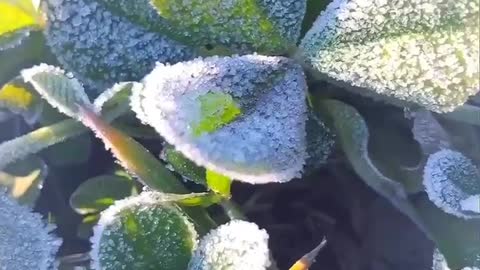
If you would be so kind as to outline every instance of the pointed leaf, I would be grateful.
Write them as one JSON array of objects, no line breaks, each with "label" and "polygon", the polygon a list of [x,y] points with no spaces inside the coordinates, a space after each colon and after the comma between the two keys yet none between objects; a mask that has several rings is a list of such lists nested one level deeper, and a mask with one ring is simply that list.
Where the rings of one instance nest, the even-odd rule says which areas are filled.
[{"label": "pointed leaf", "polygon": [[38,66],[22,71],[22,76],[25,81],[33,85],[35,89],[49,104],[68,116],[73,118],[77,118],[78,112],[78,106],[89,107],[87,108],[93,107],[81,83],[69,74],[65,74],[64,70],[43,64]]},{"label": "pointed leaf", "polygon": [[115,201],[123,199],[132,195],[136,189],[133,181],[127,178],[111,175],[102,175],[89,179],[80,185],[70,197],[70,206],[78,213],[84,215],[89,214],[98,213],[113,205]]},{"label": "pointed leaf", "polygon": [[306,61],[322,77],[327,77],[343,85],[352,85],[354,90],[368,95],[381,96],[388,101],[398,104],[400,99],[408,104],[415,103],[435,112],[448,112],[465,103],[469,96],[476,94],[480,88],[479,78],[480,74],[480,50],[478,45],[480,40],[480,29],[478,25],[480,9],[479,1],[463,0],[459,1],[453,0],[440,1],[428,0],[419,2],[410,0],[392,1],[336,0],[331,3],[319,17],[301,43],[301,52]]},{"label": "pointed leaf", "polygon": [[152,32],[140,25],[131,21],[124,16],[119,16],[97,1],[81,0],[77,1],[59,0],[44,0],[47,23],[45,33],[48,44],[61,64],[65,69],[74,73],[75,77],[85,84],[90,95],[96,95],[120,81],[135,81],[139,80],[154,67],[156,62],[176,62],[192,58],[195,54],[192,49],[188,48],[157,33]]},{"label": "pointed leaf", "polygon": [[45,179],[48,173],[47,165],[41,160],[35,157],[32,157],[27,159],[19,161],[9,166],[2,171],[0,171],[0,188],[4,187],[11,197],[16,199],[20,204],[27,205],[33,208],[38,198]]},{"label": "pointed leaf", "polygon": [[307,107],[305,100],[306,82],[301,68],[292,61],[282,57],[268,57],[256,55],[246,55],[238,57],[215,57],[199,59],[170,66],[160,65],[144,79],[142,88],[135,88],[132,97],[132,107],[139,119],[155,128],[155,130],[187,158],[204,167],[234,179],[251,183],[286,182],[299,175],[305,163],[306,154],[306,132],[305,127]]},{"label": "pointed leaf", "polygon": [[198,184],[206,185],[205,179],[206,175],[206,170],[202,167],[196,165],[195,163],[188,159],[182,154],[174,149],[174,147],[170,145],[165,145],[163,149],[160,157],[170,165],[171,165],[173,170],[181,175],[188,180],[193,181]]}]

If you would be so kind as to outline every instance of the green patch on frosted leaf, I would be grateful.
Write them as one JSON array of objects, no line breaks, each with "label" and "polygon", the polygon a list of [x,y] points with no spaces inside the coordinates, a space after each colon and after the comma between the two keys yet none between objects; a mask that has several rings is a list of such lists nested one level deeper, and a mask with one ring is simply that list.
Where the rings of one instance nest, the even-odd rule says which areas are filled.
[{"label": "green patch on frosted leaf", "polygon": [[306,9],[306,1],[290,0],[273,1],[267,0],[239,0],[227,1],[223,0],[203,1],[152,0],[152,3],[159,13],[168,23],[172,33],[176,34],[178,39],[186,40],[197,45],[222,45],[242,51],[248,51],[255,50],[261,52],[283,52],[291,45],[295,44],[300,32],[301,23]]},{"label": "green patch on frosted leaf", "polygon": [[189,220],[177,207],[164,202],[160,193],[150,192],[145,192],[140,195],[117,201],[101,214],[101,218],[94,230],[94,235],[91,240],[93,245],[91,253],[94,269],[129,269],[133,270],[140,269],[186,269],[196,244],[197,233]]},{"label": "green patch on frosted leaf", "polygon": [[214,131],[231,122],[235,119],[241,114],[241,110],[237,103],[233,100],[232,96],[226,93],[221,93],[209,92],[205,94],[197,98],[197,99],[200,104],[200,116],[201,118],[199,122],[193,125],[193,132],[195,136],[199,136],[204,133],[209,133]]}]

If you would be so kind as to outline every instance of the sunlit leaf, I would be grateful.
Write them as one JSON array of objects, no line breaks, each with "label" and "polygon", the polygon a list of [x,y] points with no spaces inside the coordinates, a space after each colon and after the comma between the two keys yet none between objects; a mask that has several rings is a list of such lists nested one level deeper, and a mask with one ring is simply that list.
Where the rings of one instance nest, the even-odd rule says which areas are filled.
[{"label": "sunlit leaf", "polygon": [[40,194],[43,183],[48,173],[47,165],[41,160],[35,157],[30,157],[30,158],[13,163],[2,171],[0,171],[0,187],[6,187],[8,193],[20,203],[33,207]]},{"label": "sunlit leaf", "polygon": [[206,172],[206,181],[209,188],[215,192],[220,194],[225,197],[230,197],[231,195],[231,185],[232,181],[230,178],[207,169]]},{"label": "sunlit leaf", "polygon": [[123,199],[133,194],[131,193],[136,193],[136,189],[132,180],[122,177],[111,175],[102,175],[89,179],[80,185],[70,197],[70,205],[76,212],[83,215],[97,213],[103,211],[111,205],[117,200]]}]

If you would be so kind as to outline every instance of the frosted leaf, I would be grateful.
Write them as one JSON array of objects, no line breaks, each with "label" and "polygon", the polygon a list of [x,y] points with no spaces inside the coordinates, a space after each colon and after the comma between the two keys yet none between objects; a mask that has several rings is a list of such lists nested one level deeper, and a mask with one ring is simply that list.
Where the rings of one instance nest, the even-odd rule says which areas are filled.
[{"label": "frosted leaf", "polygon": [[0,270],[7,270],[13,269],[18,270],[33,270],[31,269],[45,270],[56,269],[54,262],[55,256],[62,241],[50,233],[55,227],[45,223],[40,214],[34,213],[27,207],[19,205],[16,201],[7,195],[4,190],[0,190]]},{"label": "frosted leaf", "polygon": [[480,194],[478,195],[474,195],[467,198],[461,201],[460,203],[462,211],[471,212],[476,214],[480,214]]},{"label": "frosted leaf", "polygon": [[[432,270],[451,270],[448,265],[446,260],[443,254],[437,249],[435,249],[433,256],[433,263]],[[473,267],[464,267],[460,270],[480,270],[480,268],[475,266]]]},{"label": "frosted leaf", "polygon": [[268,244],[268,240],[269,236],[265,230],[259,229],[257,225],[253,223],[239,220],[234,220],[226,224],[220,226],[216,229],[211,231],[202,238],[188,266],[188,270],[209,270],[220,269],[241,270],[245,269],[254,270],[264,270],[271,266]]},{"label": "frosted leaf", "polygon": [[135,270],[140,269],[186,269],[196,244],[197,235],[193,225],[178,208],[163,201],[161,194],[153,192],[144,192],[138,196],[116,201],[114,205],[102,212],[98,225],[94,229],[94,235],[91,239],[92,245],[91,257],[93,261],[92,266],[95,270],[110,269],[114,270],[121,269]]},{"label": "frosted leaf", "polygon": [[306,123],[307,141],[307,152],[308,156],[306,160],[305,171],[307,173],[320,168],[326,164],[327,160],[330,155],[335,144],[334,136],[329,129],[313,112],[308,112],[308,119]]},{"label": "frosted leaf", "polygon": [[468,97],[477,93],[480,88],[478,77],[480,76],[479,54],[479,0],[405,0],[397,1],[375,0],[334,0],[319,17],[302,42],[301,47],[307,62],[318,72],[337,81],[345,82],[355,87],[365,88],[360,92],[370,95],[381,95],[421,105],[430,110],[438,112],[448,112],[465,103]]},{"label": "frosted leaf", "polygon": [[[300,175],[306,156],[306,137],[305,126],[307,106],[305,100],[306,82],[301,68],[288,59],[281,57],[269,57],[253,55],[239,57],[209,58],[195,60],[170,66],[161,64],[143,80],[143,87],[133,88],[132,101],[132,108],[143,122],[152,126],[172,145],[189,159],[202,166],[231,178],[251,183],[284,182]],[[211,93],[222,93],[232,97],[232,102],[219,104],[218,109],[225,113],[228,109],[225,104],[237,106],[241,112],[221,125],[215,124],[218,129],[197,134],[195,127],[207,117],[212,116],[210,110],[202,110],[202,98]]]},{"label": "frosted leaf", "polygon": [[194,54],[192,50],[160,35],[131,22],[127,18],[114,15],[105,7],[93,0],[46,0],[44,4],[44,9],[47,15],[47,26],[45,32],[48,44],[60,62],[67,70],[72,71],[79,80],[99,92],[110,87],[116,82],[123,81],[135,81],[140,79],[154,67],[156,62],[175,62],[190,59]]},{"label": "frosted leaf", "polygon": [[76,118],[78,114],[78,106],[90,107],[92,106],[88,97],[81,83],[70,74],[65,74],[65,72],[58,68],[44,64],[32,68],[24,70],[21,73],[25,82],[32,84],[36,91],[51,105],[56,108],[61,112],[72,118]]},{"label": "frosted leaf", "polygon": [[425,167],[424,172],[423,182],[430,199],[435,205],[447,213],[467,219],[480,217],[478,213],[463,210],[468,205],[470,209],[469,198],[473,195],[477,196],[480,195],[480,173],[477,167],[473,164],[471,160],[466,157],[461,153],[446,149],[444,149],[430,156]]},{"label": "frosted leaf", "polygon": [[10,33],[4,34],[0,36],[0,52],[10,49],[14,48],[25,42],[30,35],[32,28],[23,28]]},{"label": "frosted leaf", "polygon": [[151,0],[152,4],[156,7],[160,16],[167,22],[172,34],[176,34],[177,38],[191,42],[198,45],[221,45],[242,51],[275,52],[282,52],[295,45],[300,34],[301,25],[306,9],[306,0],[210,0],[206,1],[174,0]]}]

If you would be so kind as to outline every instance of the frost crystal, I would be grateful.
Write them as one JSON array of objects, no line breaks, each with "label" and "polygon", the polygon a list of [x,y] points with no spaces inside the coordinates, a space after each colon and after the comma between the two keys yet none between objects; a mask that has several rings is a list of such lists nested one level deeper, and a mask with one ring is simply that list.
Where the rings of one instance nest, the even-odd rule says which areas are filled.
[{"label": "frost crystal", "polygon": [[[433,256],[433,263],[432,270],[451,270],[448,265],[446,260],[443,254],[437,249],[435,249]],[[476,267],[465,267],[460,270],[480,270],[480,268]]]},{"label": "frost crystal", "polygon": [[[142,81],[145,86],[133,88],[132,107],[142,121],[154,127],[170,144],[192,161],[211,170],[241,181],[253,183],[282,182],[287,181],[299,175],[305,162],[306,154],[306,135],[305,126],[307,109],[305,99],[306,83],[301,68],[288,59],[281,57],[269,57],[253,55],[239,57],[209,58],[195,60],[170,66],[160,65]],[[206,115],[201,106],[202,97],[210,93],[222,93],[231,96],[235,105],[239,107],[240,113],[215,130],[198,135],[195,131],[195,127],[211,114]],[[226,104],[219,104],[219,110],[224,106],[234,106],[223,99]]]},{"label": "frost crystal", "polygon": [[34,213],[27,207],[19,205],[16,201],[7,195],[4,190],[0,190],[0,270],[7,270],[13,269],[18,270],[30,270],[34,269],[45,270],[55,269],[54,259],[57,251],[62,241],[54,236],[50,233],[55,227],[45,223],[40,214]]},{"label": "frost crystal", "polygon": [[173,34],[177,34],[179,38],[200,45],[222,45],[242,51],[281,52],[287,49],[291,45],[295,45],[299,36],[301,24],[306,8],[306,0],[203,0],[199,1],[183,0],[152,0],[153,5],[157,8],[159,14],[168,22]]},{"label": "frost crystal", "polygon": [[215,229],[202,238],[197,249],[194,254],[187,270],[209,270],[220,269],[241,270],[245,269],[252,270],[264,270],[271,266],[270,255],[268,245],[268,235],[266,231],[259,229],[257,225],[253,223],[239,220],[234,220]]},{"label": "frost crystal", "polygon": [[471,211],[471,195],[480,195],[480,173],[477,167],[473,164],[471,160],[467,158],[461,153],[445,149],[434,154],[430,155],[424,170],[424,178],[423,182],[429,197],[432,202],[447,213],[466,219],[480,217],[479,213],[475,211]]},{"label": "frost crystal", "polygon": [[165,202],[161,194],[154,192],[144,192],[137,196],[118,201],[102,213],[98,224],[94,229],[94,235],[91,239],[92,245],[91,257],[93,261],[91,266],[97,270],[116,270],[123,269],[127,270],[154,269],[186,269],[196,244],[197,235],[193,225],[179,209]]},{"label": "frost crystal", "polygon": [[[477,93],[480,87],[478,79],[480,75],[479,54],[479,0],[404,0],[398,1],[376,0],[334,0],[321,15],[307,34],[301,45],[305,57],[311,66],[321,73],[336,80],[348,83],[357,87],[371,89],[377,94],[393,97],[404,101],[416,103],[436,112],[448,112],[463,104],[468,97]],[[369,94],[367,90],[361,92]]]},{"label": "frost crystal", "polygon": [[120,81],[132,81],[139,80],[154,67],[156,61],[165,62],[173,62],[182,61],[193,57],[193,51],[188,48],[130,22],[127,18],[116,16],[103,6],[93,0],[46,0],[44,7],[48,20],[46,31],[47,42],[62,65],[89,87],[101,91]]}]

